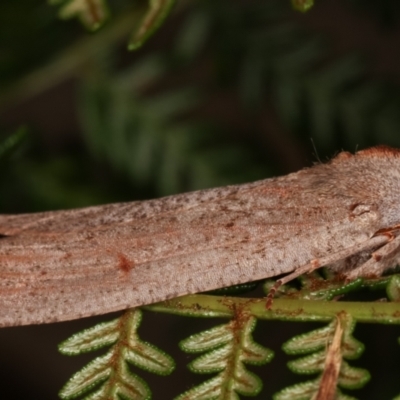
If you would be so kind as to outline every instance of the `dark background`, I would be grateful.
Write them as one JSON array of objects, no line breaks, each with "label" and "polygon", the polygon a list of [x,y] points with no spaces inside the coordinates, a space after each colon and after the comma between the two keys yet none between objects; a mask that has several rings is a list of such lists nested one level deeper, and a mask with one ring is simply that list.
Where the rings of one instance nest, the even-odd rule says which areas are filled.
[{"label": "dark background", "polygon": [[[400,147],[400,29],[399,25],[400,5],[397,0],[319,0],[310,12],[303,14],[293,11],[288,0],[235,1],[219,0],[192,2],[182,0],[160,30],[140,51],[128,53],[126,45],[138,11],[126,0],[110,1],[113,18],[96,34],[87,34],[77,21],[62,21],[57,18],[57,9],[39,0],[2,0],[0,6],[0,137],[2,141],[17,131],[24,137],[16,151],[1,160],[0,191],[0,213],[40,211],[156,197],[195,189],[248,181],[288,173],[330,158],[342,149],[351,151],[378,144]],[[57,354],[57,344],[79,330],[112,317],[107,316],[49,325],[0,329],[0,395],[2,399],[56,399],[58,391],[72,374],[93,358],[92,354],[70,358]],[[169,399],[208,377],[188,374],[185,366],[192,357],[178,351],[176,342],[216,322],[146,313],[141,330],[143,337],[176,357],[179,366],[171,377],[154,377],[138,371],[154,387],[154,399]],[[389,399],[400,393],[400,353],[397,340],[400,330],[395,326],[358,325],[355,337],[366,344],[366,351],[359,361],[350,363],[370,369],[372,379],[363,390],[348,393],[362,399]],[[264,389],[256,399],[266,399],[286,385],[313,378],[293,375],[284,365],[289,358],[280,351],[280,345],[295,334],[317,327],[303,324],[259,322],[255,338],[276,352],[275,359],[263,368],[253,368],[264,381]]]}]

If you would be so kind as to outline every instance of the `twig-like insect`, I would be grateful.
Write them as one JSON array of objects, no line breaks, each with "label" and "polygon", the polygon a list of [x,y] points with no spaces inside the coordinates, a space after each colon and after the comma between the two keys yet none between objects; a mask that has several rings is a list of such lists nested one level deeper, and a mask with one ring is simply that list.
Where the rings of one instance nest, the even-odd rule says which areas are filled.
[{"label": "twig-like insect", "polygon": [[242,185],[206,190],[147,201],[106,205],[75,210],[0,216],[0,326],[46,323],[73,319],[152,303],[187,294],[205,291],[283,274],[289,274],[277,282],[284,283],[300,275],[326,265],[350,279],[362,276],[376,276],[397,263],[400,252],[400,151],[382,146],[352,154],[342,152],[328,164],[322,164],[285,176]]}]

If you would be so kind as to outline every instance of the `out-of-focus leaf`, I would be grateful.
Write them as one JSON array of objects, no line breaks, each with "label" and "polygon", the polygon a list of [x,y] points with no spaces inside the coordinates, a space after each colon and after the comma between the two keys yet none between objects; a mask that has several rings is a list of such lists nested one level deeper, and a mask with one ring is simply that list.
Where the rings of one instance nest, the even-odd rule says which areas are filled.
[{"label": "out-of-focus leaf", "polygon": [[157,30],[161,25],[170,12],[176,0],[149,0],[149,7],[145,15],[139,25],[135,30],[131,37],[128,47],[129,50],[135,50],[142,46]]},{"label": "out-of-focus leaf", "polygon": [[108,8],[106,0],[48,0],[52,4],[61,4],[61,8],[59,14],[60,18],[64,19],[79,18],[83,25],[90,31],[94,31],[100,28],[108,18],[109,14]]}]

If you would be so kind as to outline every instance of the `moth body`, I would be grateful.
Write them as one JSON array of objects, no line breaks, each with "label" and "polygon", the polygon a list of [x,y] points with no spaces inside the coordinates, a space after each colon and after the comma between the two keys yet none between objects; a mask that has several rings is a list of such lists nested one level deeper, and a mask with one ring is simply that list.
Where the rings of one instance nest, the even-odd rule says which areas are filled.
[{"label": "moth body", "polygon": [[146,201],[105,205],[75,210],[0,216],[0,326],[34,324],[68,320],[148,304],[191,293],[201,292],[283,274],[302,273],[326,265],[350,278],[380,274],[399,260],[400,194],[400,151],[384,147],[377,147],[354,154],[341,153],[329,163],[317,165],[286,176],[240,185],[211,189]]}]

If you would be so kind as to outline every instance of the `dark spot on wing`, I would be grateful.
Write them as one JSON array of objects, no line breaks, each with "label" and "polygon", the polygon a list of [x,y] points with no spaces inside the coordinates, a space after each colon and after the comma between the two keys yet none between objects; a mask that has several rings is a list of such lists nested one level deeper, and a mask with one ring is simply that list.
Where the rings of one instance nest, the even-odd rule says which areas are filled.
[{"label": "dark spot on wing", "polygon": [[130,270],[134,268],[134,262],[130,261],[127,257],[122,254],[118,254],[119,263],[118,264],[118,269],[125,273],[129,272]]}]

